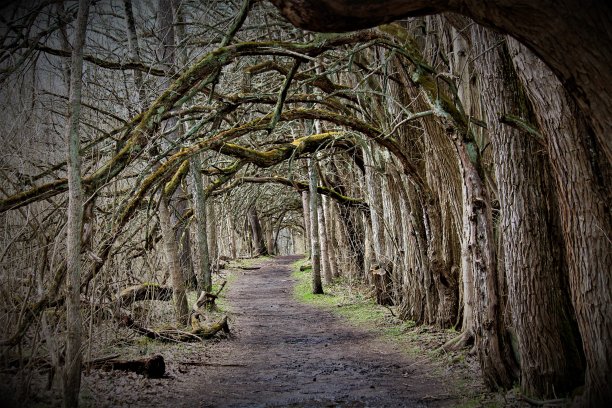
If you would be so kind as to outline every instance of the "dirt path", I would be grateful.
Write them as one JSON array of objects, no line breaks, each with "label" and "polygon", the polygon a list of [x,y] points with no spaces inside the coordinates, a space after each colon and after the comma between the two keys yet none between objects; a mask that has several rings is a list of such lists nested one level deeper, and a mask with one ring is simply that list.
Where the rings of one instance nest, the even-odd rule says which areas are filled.
[{"label": "dirt path", "polygon": [[206,359],[208,366],[194,367],[187,375],[192,379],[181,382],[174,396],[179,398],[172,406],[233,406],[298,406],[319,407],[336,406],[349,407],[454,406],[453,400],[436,398],[446,395],[443,378],[433,379],[433,373],[401,354],[390,344],[374,338],[370,335],[350,327],[329,313],[297,302],[292,295],[294,281],[291,277],[291,265],[298,257],[280,257],[264,263],[261,269],[246,272],[235,281],[227,295],[234,319],[232,327],[236,335],[235,339],[215,344]]}]

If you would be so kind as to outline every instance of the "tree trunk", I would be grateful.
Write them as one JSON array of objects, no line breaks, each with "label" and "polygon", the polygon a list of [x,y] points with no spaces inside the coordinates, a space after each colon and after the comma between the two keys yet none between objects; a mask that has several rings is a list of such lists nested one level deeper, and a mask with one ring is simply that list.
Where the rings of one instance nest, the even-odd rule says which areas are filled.
[{"label": "tree trunk", "polygon": [[203,180],[201,172],[202,165],[200,155],[196,154],[191,159],[191,163],[190,170],[194,186],[193,191],[193,198],[196,220],[195,224],[196,228],[196,239],[199,258],[198,290],[209,292],[212,287],[212,280],[209,256],[207,227],[206,200],[203,188]]},{"label": "tree trunk", "polygon": [[503,351],[503,329],[500,325],[499,294],[497,275],[496,254],[493,233],[493,225],[490,201],[481,177],[469,157],[467,149],[461,142],[457,140],[457,149],[463,165],[462,172],[465,185],[467,208],[467,223],[464,227],[469,255],[467,268],[472,272],[474,287],[474,323],[476,346],[485,382],[491,388],[507,388],[511,387],[513,380],[506,357]]},{"label": "tree trunk", "polygon": [[372,231],[372,241],[375,253],[376,262],[381,263],[386,262],[385,249],[385,236],[381,214],[382,212],[382,198],[380,188],[381,182],[380,177],[377,177],[376,170],[376,161],[375,157],[377,146],[373,143],[369,143],[369,150],[363,155],[366,160],[365,179],[366,188],[368,195],[368,202],[370,210],[371,225]]},{"label": "tree trunk", "polygon": [[231,259],[236,259],[238,251],[237,250],[237,245],[236,234],[235,230],[233,214],[232,215],[230,211],[227,216],[229,239],[229,245],[230,255]]},{"label": "tree trunk", "polygon": [[79,397],[81,379],[82,343],[82,324],[80,294],[81,280],[81,244],[83,221],[83,193],[81,179],[80,133],[80,118],[82,85],[83,51],[85,44],[90,0],[80,0],[72,49],[68,122],[66,132],[68,147],[68,190],[69,194],[66,249],[67,275],[66,300],[66,323],[67,321],[65,363],[63,375],[63,407],[78,407]]},{"label": "tree trunk", "polygon": [[274,238],[275,234],[274,233],[274,223],[273,223],[271,218],[267,217],[265,224],[264,234],[265,236],[266,246],[268,250],[269,254],[274,255],[275,253],[275,242],[276,242]]},{"label": "tree trunk", "polygon": [[310,201],[309,206],[310,208],[309,221],[311,229],[310,233],[311,237],[312,280],[312,294],[323,294],[323,289],[321,279],[321,259],[319,238],[318,225],[318,204],[317,181],[317,176],[314,158],[308,159],[309,181],[309,191]]},{"label": "tree trunk", "polygon": [[488,129],[493,149],[501,210],[500,232],[504,247],[503,258],[508,284],[508,300],[519,349],[522,393],[546,400],[569,393],[576,385],[576,373],[580,371],[580,360],[571,328],[571,307],[563,289],[565,270],[563,266],[563,254],[555,243],[560,241],[559,231],[555,227],[556,207],[555,192],[550,183],[548,157],[541,153],[541,145],[534,137],[526,132],[500,123],[500,114],[528,119],[530,114],[506,47],[501,36],[478,26],[473,30],[476,55],[482,55],[474,61],[481,75],[480,86],[483,104],[486,108]]},{"label": "tree trunk", "polygon": [[327,238],[327,245],[329,261],[330,271],[332,279],[339,277],[338,265],[338,261],[336,251],[335,234],[334,227],[332,202],[326,197],[322,197],[323,209]]},{"label": "tree trunk", "polygon": [[318,225],[320,245],[321,257],[321,265],[322,275],[326,284],[331,284],[332,280],[332,272],[330,264],[330,255],[329,250],[330,244],[327,233],[326,228],[326,222],[323,208],[322,197],[319,197],[319,205],[317,213],[318,219]]},{"label": "tree trunk", "polygon": [[173,288],[173,298],[175,310],[175,316],[177,325],[184,326],[188,325],[188,317],[189,313],[184,278],[180,268],[179,252],[174,237],[170,213],[168,206],[167,198],[162,196],[159,208],[159,217],[162,234],[162,239],[164,246],[166,261]]},{"label": "tree trunk", "polygon": [[217,224],[218,222],[216,212],[216,208],[215,203],[211,200],[206,200],[207,216],[207,235],[209,247],[209,259],[211,266],[213,270],[218,270],[219,254],[218,236],[217,229]]},{"label": "tree trunk", "polygon": [[[136,63],[140,62],[140,51],[133,12],[132,4],[132,0],[123,0],[124,6],[126,28],[127,32],[128,48],[131,60]],[[142,105],[146,103],[146,99],[143,84],[142,72],[138,69],[134,70],[133,69],[134,83],[138,90],[138,96],[137,103],[138,107],[135,111],[140,112],[142,109]]]},{"label": "tree trunk", "polygon": [[[183,191],[182,186],[175,189],[171,197],[169,197],[169,209],[174,209],[170,213],[171,224],[174,231],[174,235],[177,245],[179,265],[184,281],[194,288],[197,283],[197,279],[194,274],[193,263],[191,257],[191,247],[190,236],[188,232],[187,224],[181,220],[182,216],[187,210],[187,194]],[[159,0],[158,7],[158,25],[160,33],[161,43],[159,49],[159,58],[162,66],[167,70],[171,70],[182,62],[177,60],[177,54],[176,56],[177,45],[174,17],[177,5],[175,0]],[[166,128],[175,128],[177,123],[177,119],[173,118],[166,122]],[[179,132],[174,129],[169,137],[172,140],[176,140],[179,136]],[[168,87],[170,79],[165,78],[160,85],[164,88]]]},{"label": "tree trunk", "polygon": [[310,234],[311,236],[310,217],[310,203],[309,194],[306,190],[301,193],[302,201],[303,214],[305,237],[305,245],[307,258],[310,258],[310,245],[311,239]]},{"label": "tree trunk", "polygon": [[261,256],[268,255],[268,251],[265,244],[264,236],[259,218],[256,210],[255,204],[251,204],[247,211],[247,215],[249,223],[251,227],[252,237],[253,246],[255,251],[254,256]]},{"label": "tree trunk", "polygon": [[569,270],[571,294],[586,359],[585,393],[581,404],[586,407],[609,406],[612,402],[612,388],[608,385],[612,375],[612,286],[610,272],[612,245],[608,235],[612,228],[609,209],[610,198],[610,161],[602,152],[601,147],[582,116],[559,81],[546,66],[530,52],[515,41],[509,39],[509,44],[517,71],[533,104],[538,123],[547,140],[546,146],[550,159],[559,197],[560,212],[565,248]]}]

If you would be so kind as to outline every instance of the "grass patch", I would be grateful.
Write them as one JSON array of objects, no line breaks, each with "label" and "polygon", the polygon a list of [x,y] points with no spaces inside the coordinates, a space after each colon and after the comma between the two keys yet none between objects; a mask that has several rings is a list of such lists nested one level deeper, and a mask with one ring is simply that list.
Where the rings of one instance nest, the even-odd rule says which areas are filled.
[{"label": "grass patch", "polygon": [[391,336],[400,326],[389,325],[401,323],[392,316],[390,310],[377,304],[374,299],[370,289],[363,285],[350,284],[345,280],[339,280],[324,286],[324,295],[312,295],[312,272],[310,268],[300,271],[301,266],[306,264],[306,260],[300,260],[294,264],[292,276],[297,280],[294,290],[294,295],[299,301],[327,309],[344,318],[353,324],[369,330],[380,330],[384,332],[388,329]]}]

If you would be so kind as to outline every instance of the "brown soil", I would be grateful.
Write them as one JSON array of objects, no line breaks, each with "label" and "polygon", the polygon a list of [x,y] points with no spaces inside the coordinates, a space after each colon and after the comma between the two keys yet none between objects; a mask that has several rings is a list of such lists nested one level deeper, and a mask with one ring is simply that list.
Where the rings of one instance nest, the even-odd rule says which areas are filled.
[{"label": "brown soil", "polygon": [[398,351],[393,345],[354,328],[328,312],[299,303],[292,296],[294,281],[291,277],[291,265],[298,257],[279,257],[264,264],[260,270],[247,271],[234,282],[227,296],[232,312],[235,337],[232,341],[219,343],[211,351],[215,356],[201,360],[210,366],[194,366],[189,372],[190,380],[183,382],[173,395],[167,395],[159,406],[233,406],[297,406],[320,407],[336,406],[349,407],[455,406],[458,402],[449,398],[442,378],[433,378],[433,373]]}]

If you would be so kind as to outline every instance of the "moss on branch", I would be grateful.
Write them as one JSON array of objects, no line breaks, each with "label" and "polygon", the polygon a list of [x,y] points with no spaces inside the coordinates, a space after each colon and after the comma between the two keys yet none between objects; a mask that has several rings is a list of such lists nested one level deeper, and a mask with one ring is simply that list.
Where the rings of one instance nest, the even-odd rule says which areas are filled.
[{"label": "moss on branch", "polygon": [[[239,57],[251,55],[280,55],[293,56],[297,53],[312,57],[319,55],[325,51],[338,46],[366,41],[377,38],[378,34],[369,31],[333,36],[302,44],[278,41],[258,42],[246,42],[220,48],[205,55],[186,70],[150,105],[148,109],[131,120],[121,140],[125,142],[118,153],[90,175],[83,178],[83,186],[91,193],[114,178],[146,148],[151,135],[156,132],[161,122],[179,102],[185,102],[183,97],[207,77]],[[0,213],[43,199],[52,197],[67,190],[67,179],[59,179],[0,200]]]}]

